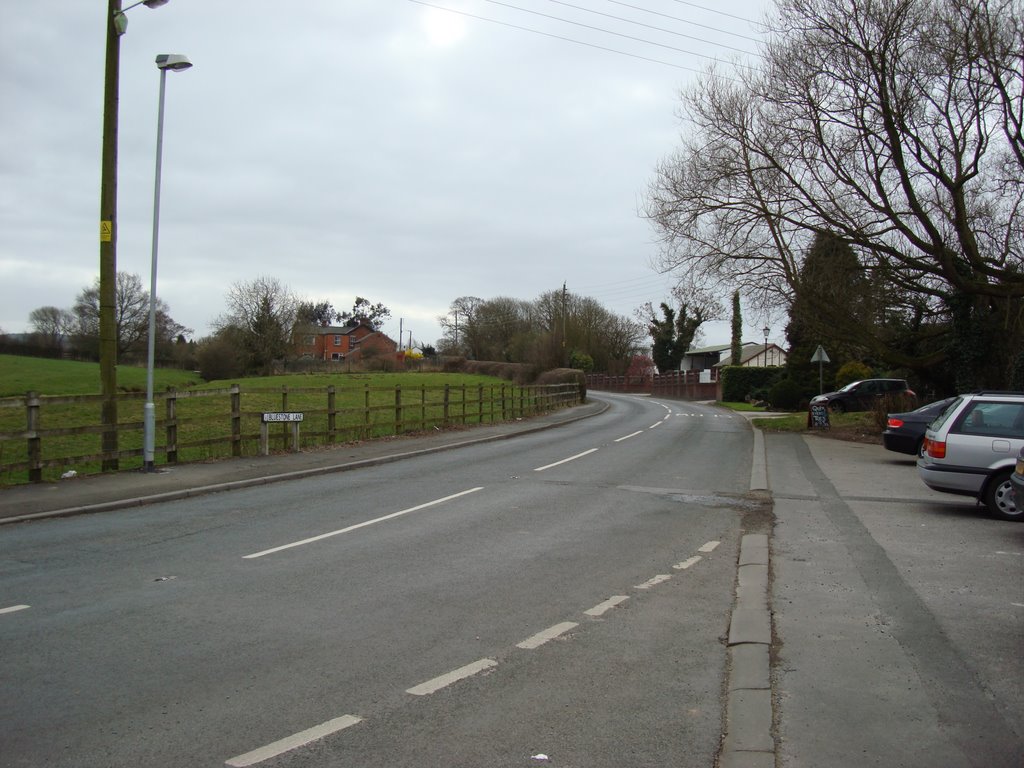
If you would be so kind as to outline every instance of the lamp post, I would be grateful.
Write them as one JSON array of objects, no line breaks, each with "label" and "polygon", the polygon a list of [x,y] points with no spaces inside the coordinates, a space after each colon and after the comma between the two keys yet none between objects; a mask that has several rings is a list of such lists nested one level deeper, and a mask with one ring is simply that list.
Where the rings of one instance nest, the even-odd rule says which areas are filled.
[{"label": "lamp post", "polygon": [[102,403],[101,407],[103,470],[116,470],[118,466],[117,407],[116,393],[117,331],[116,305],[117,167],[119,68],[119,42],[127,27],[126,11],[141,4],[153,9],[165,4],[169,0],[141,0],[122,10],[120,0],[108,0],[106,23],[106,34],[100,196],[99,349]]},{"label": "lamp post", "polygon": [[764,350],[765,358],[765,367],[768,367],[769,364],[768,359],[768,339],[770,331],[770,327],[767,325],[762,329],[764,334],[765,344]]},{"label": "lamp post", "polygon": [[154,469],[155,435],[155,413],[153,389],[155,354],[157,262],[158,248],[160,197],[165,92],[166,76],[167,71],[181,71],[189,68],[193,65],[185,56],[176,54],[161,54],[156,57],[156,64],[160,71],[160,79],[154,191],[150,289],[149,300],[148,350],[147,359],[147,398],[144,407],[144,470],[151,473]]}]

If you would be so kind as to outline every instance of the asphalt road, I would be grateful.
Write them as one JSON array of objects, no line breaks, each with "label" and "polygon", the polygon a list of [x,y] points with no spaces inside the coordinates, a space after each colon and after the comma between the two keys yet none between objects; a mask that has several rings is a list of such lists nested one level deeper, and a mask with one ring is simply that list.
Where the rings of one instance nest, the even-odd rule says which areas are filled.
[{"label": "asphalt road", "polygon": [[557,430],[342,473],[104,514],[0,528],[0,606],[32,605],[0,626],[0,766],[525,766],[712,766],[719,746],[728,631],[740,534],[766,520],[759,503],[746,495],[751,475],[752,432],[742,417],[695,404],[612,397],[607,413]]}]

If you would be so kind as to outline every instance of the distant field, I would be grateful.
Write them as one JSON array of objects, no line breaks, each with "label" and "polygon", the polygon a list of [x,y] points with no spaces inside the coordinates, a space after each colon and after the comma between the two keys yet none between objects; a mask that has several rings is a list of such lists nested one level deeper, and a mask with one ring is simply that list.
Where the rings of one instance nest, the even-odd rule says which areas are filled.
[{"label": "distant field", "polygon": [[[296,374],[206,382],[193,372],[158,368],[154,372],[154,392],[161,393],[171,387],[179,390],[192,389],[216,389],[238,384],[247,390],[287,387],[324,387],[333,384],[339,387],[391,387],[398,386],[433,387],[448,384],[468,385],[501,383],[499,379],[487,376],[433,372],[377,373]],[[31,390],[43,395],[68,395],[101,394],[99,364],[94,363],[5,355],[0,355],[0,397],[21,396]],[[146,388],[146,371],[144,367],[118,366],[117,383],[119,391],[144,392]]]},{"label": "distant field", "polygon": [[[0,397],[20,396],[31,390],[46,395],[101,394],[99,363],[95,363],[6,355],[0,355]],[[193,372],[158,368],[154,373],[154,389],[160,392],[171,386],[183,389],[196,386],[203,381]],[[118,389],[130,391],[144,391],[146,387],[146,368],[127,366],[118,366]]]},{"label": "distant field", "polygon": [[[294,410],[305,414],[300,437],[303,448],[433,428],[463,427],[529,415],[561,405],[549,388],[539,394],[494,377],[472,374],[434,372],[302,374],[203,382],[192,372],[158,369],[155,374],[157,464],[167,460],[167,445],[176,445],[178,461],[196,461],[231,456],[233,442],[247,456],[259,451],[261,412]],[[29,417],[24,404],[26,391],[40,394],[36,427],[44,480],[53,480],[69,468],[86,475],[99,471],[101,401],[98,364],[0,355],[0,478],[0,485],[26,482],[31,440],[20,436]],[[118,448],[132,453],[121,460],[122,470],[140,465],[146,369],[122,366],[118,370]],[[287,427],[272,432],[275,451],[285,447]],[[174,404],[173,420],[167,408],[169,400]],[[167,398],[168,389],[177,390],[175,398]],[[573,384],[570,401],[577,392]]]}]

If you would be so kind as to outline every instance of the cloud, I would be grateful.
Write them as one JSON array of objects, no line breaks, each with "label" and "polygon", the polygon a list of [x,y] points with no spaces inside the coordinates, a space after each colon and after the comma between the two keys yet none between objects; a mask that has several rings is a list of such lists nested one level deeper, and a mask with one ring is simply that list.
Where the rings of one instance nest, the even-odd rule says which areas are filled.
[{"label": "cloud", "polygon": [[[391,307],[395,337],[401,317],[416,339],[431,344],[441,335],[436,320],[459,295],[533,297],[567,283],[571,291],[591,296],[620,314],[667,297],[671,282],[648,267],[657,245],[637,210],[653,166],[675,145],[677,93],[691,72],[493,23],[514,24],[700,69],[702,60],[476,0],[451,1],[448,6],[489,20],[450,13],[407,1],[307,2],[292,6],[261,0],[235,3],[176,0],[157,10],[132,9],[121,49],[118,268],[149,278],[158,75],[153,60],[157,53],[185,53],[196,67],[168,76],[160,234],[158,291],[174,318],[203,336],[220,312],[229,285],[264,274],[277,277],[297,292],[347,309],[357,294]],[[26,330],[30,310],[43,305],[72,306],[75,294],[98,274],[98,197],[103,88],[104,4],[57,0],[46,4],[18,3],[0,10],[0,94],[7,111],[0,128],[0,326],[8,332]],[[666,35],[554,6],[523,0],[522,7],[679,45]],[[734,28],[738,23],[663,0],[650,8]],[[752,0],[729,11],[755,20],[766,3]],[[710,40],[704,50],[720,54],[721,41]]]}]

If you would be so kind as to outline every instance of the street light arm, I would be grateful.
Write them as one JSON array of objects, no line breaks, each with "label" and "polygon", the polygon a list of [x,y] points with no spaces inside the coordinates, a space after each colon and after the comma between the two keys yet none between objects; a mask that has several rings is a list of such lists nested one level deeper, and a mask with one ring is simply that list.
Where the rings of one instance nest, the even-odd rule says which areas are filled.
[{"label": "street light arm", "polygon": [[125,34],[127,27],[127,21],[126,12],[140,5],[144,5],[149,8],[157,8],[166,4],[170,0],[138,0],[138,1],[124,8],[114,9],[113,16],[113,21],[116,32],[118,36]]}]

